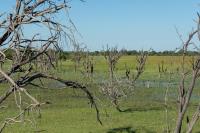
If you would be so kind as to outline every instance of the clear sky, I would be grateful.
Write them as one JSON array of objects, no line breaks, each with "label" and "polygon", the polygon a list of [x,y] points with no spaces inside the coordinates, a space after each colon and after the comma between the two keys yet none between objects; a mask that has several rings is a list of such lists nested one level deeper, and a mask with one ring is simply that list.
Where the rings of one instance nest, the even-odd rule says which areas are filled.
[{"label": "clear sky", "polygon": [[[181,45],[181,43],[175,29],[175,25],[181,34],[185,37],[196,25],[194,21],[197,17],[196,13],[200,10],[200,0],[84,0],[87,2],[80,2],[80,0],[70,0],[69,5],[70,3],[71,9],[69,10],[69,14],[72,20],[83,37],[80,41],[88,45],[89,50],[102,50],[103,46],[107,45],[114,46],[118,46],[119,48],[134,49],[138,50],[142,49],[147,50],[151,48],[155,49],[156,51],[165,50],[173,50]],[[10,9],[12,9],[15,3],[15,0],[1,0],[5,2],[0,3],[0,10],[3,11]]]},{"label": "clear sky", "polygon": [[196,13],[200,8],[200,0],[87,0],[83,3],[78,0],[73,0],[70,2],[71,8],[69,12],[70,15],[77,28],[83,37],[82,41],[87,44],[90,50],[101,50],[103,45],[105,46],[107,44],[114,46],[116,45],[121,48],[132,49],[147,49],[152,48],[158,51],[163,50],[173,50],[181,45],[180,40],[176,32],[175,28],[176,26],[181,34],[185,37],[196,25],[194,21],[197,17]]}]

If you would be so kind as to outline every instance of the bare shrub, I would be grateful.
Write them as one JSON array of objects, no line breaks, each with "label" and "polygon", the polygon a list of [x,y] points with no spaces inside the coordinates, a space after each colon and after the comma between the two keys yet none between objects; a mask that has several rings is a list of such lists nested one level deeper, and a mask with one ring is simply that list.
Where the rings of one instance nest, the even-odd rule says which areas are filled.
[{"label": "bare shrub", "polygon": [[[131,94],[132,94],[133,90],[133,89],[135,86],[135,84],[138,79],[144,71],[145,66],[148,55],[145,52],[141,51],[141,54],[138,56],[136,56],[136,64],[135,73],[132,74],[132,76],[130,76],[131,74],[130,68],[127,67],[127,65],[125,65],[126,69],[126,73],[125,73],[128,80],[128,82],[120,79],[116,77],[118,76],[112,77],[114,73],[111,73],[110,75],[110,79],[112,79],[108,82],[104,82],[102,86],[101,85],[101,90],[103,94],[107,96],[111,101],[119,112],[123,112],[124,110],[121,109],[119,105],[120,100],[123,98],[125,98]],[[118,61],[115,61],[114,67],[114,69],[117,62]],[[110,69],[110,73],[112,69],[109,64]],[[116,55],[117,60],[119,57],[117,56]],[[110,56],[114,54],[109,54]],[[107,56],[106,60],[108,58]],[[109,57],[111,58],[110,60],[113,58]]]},{"label": "bare shrub", "polygon": [[[43,70],[38,71],[34,65],[39,59],[43,63],[43,67],[55,67],[56,60],[52,53],[48,53],[53,47],[57,52],[60,48],[60,43],[63,42],[68,43],[64,40],[70,40],[73,33],[71,31],[67,26],[62,23],[65,23],[59,20],[61,13],[65,14],[68,9],[70,8],[65,0],[56,1],[54,0],[16,0],[15,6],[14,10],[0,15],[0,45],[1,49],[0,51],[1,63],[6,62],[8,63],[9,67],[0,69],[0,82],[3,83],[4,82],[8,84],[8,88],[0,97],[0,106],[7,101],[11,94],[14,94],[16,105],[19,113],[15,116],[13,116],[2,121],[2,125],[0,128],[1,133],[5,127],[11,124],[20,122],[24,122],[25,119],[21,119],[24,114],[28,112],[35,111],[39,112],[41,106],[50,103],[47,101],[40,101],[31,95],[27,90],[29,85],[33,85],[39,87],[43,86],[32,82],[38,79],[44,79],[55,80],[60,82],[64,84],[69,88],[79,89],[83,91],[87,96],[92,105],[95,107],[97,114],[97,118],[101,124],[99,117],[99,112],[97,106],[91,93],[85,86],[80,84],[76,82],[70,81],[56,77],[55,73],[53,77]],[[13,63],[10,63],[10,59],[6,57],[5,52],[10,49],[13,51],[14,58],[11,59]],[[33,30],[30,35],[28,32],[29,28],[38,30]],[[25,104],[24,101],[31,101],[29,102]],[[26,96],[22,98],[22,94]]]},{"label": "bare shrub", "polygon": [[[187,120],[187,133],[191,133],[194,126],[199,118],[200,114],[200,107],[198,104],[197,109],[193,114],[193,115],[191,119],[187,115],[186,113],[189,107],[189,105],[191,101],[191,99],[196,82],[198,79],[200,75],[200,57],[198,54],[196,57],[192,62],[190,69],[187,68],[187,63],[186,59],[189,46],[193,45],[192,41],[196,35],[200,40],[199,32],[200,22],[200,17],[198,14],[198,21],[197,28],[190,33],[187,40],[185,41],[183,41],[183,46],[182,50],[183,52],[181,64],[181,75],[180,73],[181,78],[180,83],[178,89],[178,113],[176,125],[174,132],[177,133],[181,133],[183,125],[183,121],[185,117]],[[187,86],[186,82],[188,77],[189,77],[189,83]]]}]

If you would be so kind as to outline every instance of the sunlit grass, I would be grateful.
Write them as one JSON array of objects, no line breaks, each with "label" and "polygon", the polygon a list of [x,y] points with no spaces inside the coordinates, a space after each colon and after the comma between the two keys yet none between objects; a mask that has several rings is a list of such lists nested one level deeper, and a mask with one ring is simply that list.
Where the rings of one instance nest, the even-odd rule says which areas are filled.
[{"label": "sunlit grass", "polygon": [[[143,86],[134,89],[134,93],[130,96],[121,100],[120,103],[121,108],[126,111],[122,113],[116,111],[108,99],[100,93],[98,84],[91,85],[81,72],[81,68],[76,74],[73,70],[73,62],[69,61],[62,62],[58,70],[52,70],[51,73],[62,77],[69,80],[75,80],[87,84],[90,90],[101,101],[97,100],[101,113],[102,127],[97,121],[95,111],[88,103],[89,102],[84,93],[78,90],[74,90],[70,88],[59,89],[52,85],[52,82],[48,87],[51,89],[41,89],[30,86],[27,87],[29,92],[41,102],[49,101],[53,104],[43,106],[41,112],[43,117],[38,119],[37,114],[33,113],[34,117],[30,115],[26,117],[36,123],[30,123],[28,122],[9,125],[4,132],[9,133],[45,132],[52,133],[119,133],[123,132],[126,133],[130,132],[155,133],[153,132],[160,133],[166,129],[165,110],[164,100],[166,88],[161,86],[160,88],[153,87],[147,88]],[[158,77],[158,72],[157,65],[163,60],[168,68],[173,70],[178,67],[180,67],[180,57],[162,56],[153,56],[148,58],[147,64],[145,67],[145,71],[140,80],[149,80],[157,82],[162,80],[168,82],[168,75],[164,75],[160,80]],[[177,86],[173,88],[169,88],[168,100],[169,124],[172,130],[173,129],[176,119]],[[107,80],[108,74],[108,70],[106,62],[103,56],[95,57],[94,80]],[[15,105],[14,97],[12,94],[4,104],[6,108],[0,110],[0,121],[3,121],[6,117],[11,117],[18,113],[18,110]],[[126,56],[121,58],[117,65],[116,74],[119,77],[124,77],[124,68],[125,62],[131,69],[133,74],[136,66],[135,56]],[[196,106],[199,102],[199,84],[194,91],[194,97],[190,108],[191,112],[195,111]],[[7,88],[9,86],[5,84],[1,84],[0,91],[1,95]],[[179,82],[179,77],[176,73],[171,80]],[[195,131],[200,131],[199,123],[195,128]],[[93,83],[99,83],[97,81],[93,81]],[[24,96],[23,100],[28,100]]]}]

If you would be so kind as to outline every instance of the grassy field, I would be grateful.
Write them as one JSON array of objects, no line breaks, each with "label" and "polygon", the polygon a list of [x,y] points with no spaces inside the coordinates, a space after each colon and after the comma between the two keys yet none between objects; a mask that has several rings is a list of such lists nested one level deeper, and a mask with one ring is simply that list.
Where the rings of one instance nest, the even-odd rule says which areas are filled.
[{"label": "grassy field", "polygon": [[[138,85],[130,96],[121,100],[120,103],[121,107],[126,111],[122,112],[119,112],[115,109],[107,98],[99,92],[99,83],[108,78],[108,70],[104,57],[99,56],[95,58],[95,68],[94,81],[91,81],[85,78],[79,71],[75,73],[73,67],[73,63],[70,61],[62,62],[58,70],[50,72],[61,76],[66,79],[78,81],[84,83],[89,82],[87,85],[96,97],[100,111],[102,121],[104,125],[100,125],[97,121],[95,111],[92,107],[91,109],[85,94],[78,90],[74,90],[69,88],[61,89],[57,89],[57,83],[48,82],[49,89],[42,89],[29,86],[29,90],[35,97],[41,101],[49,101],[53,104],[43,106],[41,110],[42,118],[38,118],[36,113],[31,113],[25,118],[32,120],[32,122],[27,122],[10,125],[5,129],[5,133],[32,133],[36,132],[53,133],[136,133],[160,133],[165,132],[167,123],[166,123],[164,99],[166,90],[166,87],[162,85],[158,86],[153,85],[149,87],[141,86]],[[141,77],[139,81],[152,81],[153,83],[164,82],[169,83],[169,75],[165,74],[159,79],[158,65],[162,60],[169,71],[173,71],[174,73],[170,82],[179,82],[179,77],[175,70],[180,66],[181,57],[163,56],[153,56],[148,58],[144,73]],[[177,84],[169,88],[168,97],[168,113],[169,125],[172,131],[176,121]],[[120,59],[115,72],[117,77],[124,77],[125,69],[125,62],[131,69],[132,74],[136,68],[135,56],[125,56]],[[0,110],[0,122],[9,116],[14,116],[18,111],[16,107],[13,94],[5,104],[6,108]],[[189,115],[194,111],[196,106],[200,100],[200,92],[198,89],[200,86],[198,82],[196,86],[188,114]],[[3,93],[8,86],[4,83],[1,87],[0,93]],[[195,127],[194,133],[200,132],[200,124],[198,123]],[[189,59],[188,57],[188,67],[189,65]]]}]

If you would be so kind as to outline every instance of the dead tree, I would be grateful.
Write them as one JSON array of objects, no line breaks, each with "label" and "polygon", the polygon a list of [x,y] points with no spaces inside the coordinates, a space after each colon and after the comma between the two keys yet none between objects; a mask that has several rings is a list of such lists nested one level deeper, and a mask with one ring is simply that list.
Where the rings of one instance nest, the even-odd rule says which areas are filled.
[{"label": "dead tree", "polygon": [[138,79],[144,71],[146,62],[147,61],[148,53],[146,53],[143,51],[141,51],[139,57],[137,54],[136,59],[136,72],[133,76],[133,81],[134,85],[137,79],[138,81]]},{"label": "dead tree", "polygon": [[[44,54],[38,57],[34,60],[32,62],[34,66],[35,66],[38,71],[48,71],[52,68],[54,68],[54,69],[58,67],[58,60],[59,62],[58,56],[59,58],[58,53],[58,51],[56,50],[51,49],[47,49],[46,53],[45,51]],[[30,51],[34,54],[37,54],[37,51],[33,52],[35,51]]]},{"label": "dead tree", "polygon": [[159,76],[159,80],[162,76],[162,75],[167,73],[167,67],[165,67],[164,62],[162,59],[161,63],[158,64],[158,68]]},{"label": "dead tree", "polygon": [[88,51],[83,59],[83,64],[82,62],[83,67],[83,71],[84,75],[88,78],[91,78],[94,72],[94,61],[93,57],[89,55],[89,53]]},{"label": "dead tree", "polygon": [[[188,109],[193,92],[196,82],[200,75],[200,55],[198,55],[194,61],[193,61],[191,70],[187,70],[186,68],[186,64],[187,50],[190,45],[194,43],[191,42],[196,35],[199,39],[200,41],[200,28],[199,30],[200,24],[200,17],[198,13],[198,22],[197,29],[192,31],[189,35],[187,40],[182,42],[183,44],[183,52],[181,66],[181,79],[180,84],[178,90],[178,113],[176,125],[174,132],[177,133],[181,133],[183,124],[183,119],[187,117],[187,133],[191,133],[193,128],[195,124],[199,118],[200,114],[200,105],[198,106],[196,111],[191,119],[187,116],[186,117],[186,112]],[[186,78],[189,76],[191,76],[189,84],[189,87],[186,87]]]},{"label": "dead tree", "polygon": [[80,66],[81,61],[84,56],[84,52],[86,48],[85,46],[81,46],[83,45],[81,44],[75,40],[75,38],[74,36],[71,40],[73,48],[72,59],[72,60],[74,63],[74,71],[77,72],[77,70]]},{"label": "dead tree", "polygon": [[[92,95],[89,90],[85,86],[80,84],[76,82],[66,80],[53,76],[49,75],[48,72],[41,71],[37,71],[33,66],[33,62],[43,56],[47,56],[49,60],[45,59],[48,63],[53,64],[52,57],[48,57],[47,53],[50,48],[60,49],[60,42],[63,41],[72,34],[68,27],[64,24],[54,19],[54,17],[63,12],[68,10],[70,8],[65,0],[16,0],[15,5],[14,11],[7,12],[0,15],[0,48],[1,46],[0,55],[1,58],[0,62],[4,62],[8,60],[5,54],[5,49],[12,49],[14,57],[13,62],[8,68],[4,69],[0,69],[0,83],[4,82],[8,83],[10,87],[0,96],[0,106],[7,101],[11,94],[15,94],[16,105],[19,109],[19,114],[10,118],[5,119],[5,121],[1,121],[2,125],[0,128],[1,133],[5,127],[11,124],[18,122],[22,122],[21,116],[33,109],[40,110],[40,107],[45,104],[50,104],[46,101],[39,101],[34,97],[27,91],[28,85],[32,85],[38,87],[43,86],[32,82],[41,78],[59,81],[64,84],[68,87],[82,90],[87,96],[91,103],[95,107],[97,114],[97,118],[101,124],[99,117],[99,112],[96,104]],[[26,108],[24,108],[24,103],[20,93],[24,93],[26,97],[30,99]],[[32,28],[38,28],[38,30],[27,36],[27,27]],[[45,31],[40,31],[43,27]],[[33,26],[40,26],[36,27]]]},{"label": "dead tree", "polygon": [[107,49],[103,52],[104,56],[104,57],[106,60],[108,65],[110,77],[111,82],[114,81],[114,71],[116,67],[116,63],[117,64],[119,60],[122,55],[123,54],[119,51],[118,51],[117,47],[115,47],[109,48],[107,45]]},{"label": "dead tree", "polygon": [[146,62],[147,61],[148,53],[145,53],[143,50],[142,52],[141,50],[140,55],[136,55],[136,62],[135,73],[132,74],[132,76],[131,76],[131,72],[129,67],[128,67],[126,63],[125,65],[125,75],[127,78],[127,79],[131,81],[134,86],[135,84],[135,83],[139,78],[144,71]]},{"label": "dead tree", "polygon": [[130,79],[130,69],[125,62],[125,75],[128,80]]},{"label": "dead tree", "polygon": [[[112,104],[114,104],[115,108],[120,112],[124,112],[125,111],[120,108],[119,101],[122,99],[120,98],[126,97],[130,94],[131,88],[133,88],[135,87],[135,83],[139,78],[144,71],[145,65],[147,60],[148,54],[142,51],[141,50],[141,54],[137,56],[136,57],[136,71],[133,75],[132,73],[132,77],[130,77],[131,73],[130,74],[130,70],[125,64],[126,70],[126,75],[130,82],[124,82],[123,80],[121,81],[117,79],[118,80],[113,80],[111,74],[111,81],[106,84],[105,84],[102,86],[101,87],[102,92],[111,100]],[[126,91],[128,91],[129,94],[128,95]]]}]

